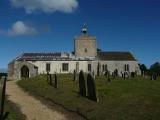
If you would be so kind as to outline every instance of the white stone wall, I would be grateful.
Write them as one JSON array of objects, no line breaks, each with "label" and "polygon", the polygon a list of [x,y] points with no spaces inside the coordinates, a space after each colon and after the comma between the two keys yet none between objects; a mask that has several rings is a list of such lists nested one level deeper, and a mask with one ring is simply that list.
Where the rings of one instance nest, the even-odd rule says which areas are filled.
[{"label": "white stone wall", "polygon": [[[48,73],[46,71],[46,64],[49,63],[50,63],[50,73],[52,74],[56,72],[57,73],[73,73],[73,72],[76,68],[76,62],[79,62],[79,71],[82,70],[85,72],[89,71],[88,70],[88,61],[41,61],[31,62],[30,60],[30,64],[31,63],[38,67],[38,73],[40,74],[44,74]],[[68,71],[62,71],[62,63],[68,63],[69,65]]]},{"label": "white stone wall", "polygon": [[118,70],[118,74],[121,75],[121,72],[124,72],[124,68],[125,64],[128,64],[129,66],[129,72],[137,72],[138,76],[139,74],[140,76],[141,72],[139,68],[138,63],[137,61],[99,61],[101,65],[101,70],[102,68],[103,63],[104,65],[107,64],[107,68],[111,73],[114,72],[115,68],[116,69]]},{"label": "white stone wall", "polygon": [[[73,73],[76,68],[76,63],[80,64],[78,65],[79,71],[82,70],[87,73],[89,72],[88,69],[88,64],[91,64],[91,72],[93,73],[94,70],[94,74],[97,74],[97,70],[98,62],[100,63],[100,74],[104,74],[105,72],[102,71],[103,67],[102,66],[107,64],[107,68],[110,73],[114,72],[115,69],[118,69],[118,74],[121,75],[121,72],[124,72],[124,65],[127,64],[129,65],[129,72],[137,72],[138,75],[141,75],[140,68],[139,70],[138,62],[136,61],[38,61],[34,62],[30,61],[24,62],[26,61],[20,62],[22,61],[16,61],[10,64],[9,65],[9,77],[13,79],[21,79],[20,76],[21,71],[20,71],[22,66],[25,65],[27,65],[29,67],[30,71],[30,77],[34,76],[36,75],[36,71],[34,69],[34,65],[38,67],[38,74],[46,74],[46,64],[49,63],[50,63],[50,74],[59,73]],[[68,71],[62,71],[62,63],[67,63],[69,64]]]},{"label": "white stone wall", "polygon": [[[100,63],[100,71],[101,73],[103,68],[102,66],[107,64],[107,68],[110,72],[110,73],[114,72],[115,69],[118,69],[118,73],[120,76],[121,72],[124,72],[124,65],[127,64],[129,65],[129,72],[137,72],[138,75],[142,74],[141,73],[139,68],[138,63],[137,61],[36,61],[38,62],[29,62],[31,63],[38,67],[38,73],[41,74],[46,74],[46,64],[49,63],[50,63],[50,67],[51,67],[50,73],[52,74],[56,72],[57,73],[73,73],[73,72],[76,68],[76,63],[78,62],[79,64],[79,71],[82,70],[85,72],[88,72],[88,64],[91,64],[92,71],[93,73],[93,70],[96,75],[97,71],[98,62]],[[62,63],[68,63],[69,65],[68,71],[62,71]]]}]

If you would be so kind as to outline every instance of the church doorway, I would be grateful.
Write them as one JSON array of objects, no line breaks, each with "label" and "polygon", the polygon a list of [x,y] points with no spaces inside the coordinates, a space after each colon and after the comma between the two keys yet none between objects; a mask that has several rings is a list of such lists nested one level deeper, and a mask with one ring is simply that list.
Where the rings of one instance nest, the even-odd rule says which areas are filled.
[{"label": "church doorway", "polygon": [[24,65],[21,69],[21,78],[29,78],[29,68],[28,67]]}]

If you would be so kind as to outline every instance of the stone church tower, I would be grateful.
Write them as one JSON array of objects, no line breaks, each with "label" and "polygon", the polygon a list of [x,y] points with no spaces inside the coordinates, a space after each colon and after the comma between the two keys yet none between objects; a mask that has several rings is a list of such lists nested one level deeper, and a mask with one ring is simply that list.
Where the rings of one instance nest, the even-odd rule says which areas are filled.
[{"label": "stone church tower", "polygon": [[96,57],[97,53],[96,41],[96,37],[92,36],[89,36],[87,32],[88,32],[88,30],[86,24],[84,24],[83,28],[82,26],[81,35],[78,37],[76,37],[74,42],[75,42],[74,50],[76,57]]}]

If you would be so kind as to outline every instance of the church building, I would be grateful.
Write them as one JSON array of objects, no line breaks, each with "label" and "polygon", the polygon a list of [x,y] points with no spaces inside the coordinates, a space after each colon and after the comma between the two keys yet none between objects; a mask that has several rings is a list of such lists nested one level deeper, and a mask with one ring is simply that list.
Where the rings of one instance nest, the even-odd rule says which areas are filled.
[{"label": "church building", "polygon": [[18,56],[8,64],[8,79],[17,80],[19,80],[23,78],[28,78],[37,76],[39,74],[46,74],[48,71],[50,74],[59,73],[73,73],[74,71],[79,72],[82,70],[87,73],[92,73],[96,74],[98,73],[102,75],[107,71],[111,74],[115,72],[116,71],[119,76],[124,73],[131,74],[129,73],[133,72],[139,75],[141,74],[138,62],[133,55],[129,52],[113,51],[111,52],[107,51],[103,51],[97,50],[96,37],[88,35],[88,29],[86,25],[85,24],[82,28],[80,36],[75,38],[74,41],[74,52],[68,53],[64,52],[54,53],[56,52],[46,53],[24,53],[19,56]]}]

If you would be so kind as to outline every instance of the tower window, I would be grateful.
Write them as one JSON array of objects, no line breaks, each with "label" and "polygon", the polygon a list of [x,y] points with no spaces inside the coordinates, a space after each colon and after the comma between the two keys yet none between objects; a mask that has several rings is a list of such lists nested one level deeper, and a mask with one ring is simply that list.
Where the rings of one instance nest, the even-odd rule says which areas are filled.
[{"label": "tower window", "polygon": [[87,48],[85,48],[85,53],[87,53]]}]

